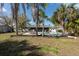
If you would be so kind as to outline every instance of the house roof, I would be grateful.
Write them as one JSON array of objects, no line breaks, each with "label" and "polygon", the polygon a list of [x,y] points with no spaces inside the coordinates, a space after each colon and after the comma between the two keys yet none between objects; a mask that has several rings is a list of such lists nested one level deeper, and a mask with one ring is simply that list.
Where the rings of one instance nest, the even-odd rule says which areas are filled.
[{"label": "house roof", "polygon": [[[36,27],[34,26],[29,26],[31,27],[27,27],[25,28],[32,29],[36,29]],[[44,29],[49,29],[51,27],[46,27],[45,25]],[[38,27],[38,29],[42,29],[44,27]]]},{"label": "house roof", "polygon": [[[30,25],[25,28],[35,28],[36,26],[30,26]],[[45,27],[45,28],[49,28],[51,26],[44,26]],[[38,26],[38,28],[42,28],[43,26],[40,26]]]}]

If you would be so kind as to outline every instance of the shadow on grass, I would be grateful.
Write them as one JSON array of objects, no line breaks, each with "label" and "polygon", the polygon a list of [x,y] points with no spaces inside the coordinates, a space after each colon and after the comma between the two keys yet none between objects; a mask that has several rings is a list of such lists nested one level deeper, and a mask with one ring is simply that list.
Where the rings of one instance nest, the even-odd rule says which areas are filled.
[{"label": "shadow on grass", "polygon": [[[39,54],[38,50],[39,52],[39,48],[40,50],[41,48],[37,46],[31,45],[25,40],[24,40],[20,42],[16,41],[10,41],[12,40],[8,41],[0,42],[0,56],[40,56],[44,55],[41,51]],[[23,52],[27,54],[23,54],[22,52],[25,51]],[[27,53],[28,51],[30,53]]]}]

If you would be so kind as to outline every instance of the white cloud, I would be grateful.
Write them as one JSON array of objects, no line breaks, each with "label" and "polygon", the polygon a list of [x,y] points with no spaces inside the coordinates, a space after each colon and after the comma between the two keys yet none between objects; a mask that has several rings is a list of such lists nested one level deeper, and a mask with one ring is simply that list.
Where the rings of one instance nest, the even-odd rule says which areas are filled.
[{"label": "white cloud", "polygon": [[[79,3],[78,3],[73,7],[78,8],[79,8]],[[72,4],[70,3],[64,3],[64,5],[68,6]]]},{"label": "white cloud", "polygon": [[75,8],[79,8],[79,4],[77,4],[76,3]]},{"label": "white cloud", "polygon": [[7,12],[8,11],[4,8],[3,7],[3,12]]},{"label": "white cloud", "polygon": [[0,12],[6,12],[8,11],[4,8],[1,9],[0,7]]},{"label": "white cloud", "polygon": [[64,3],[62,4],[66,5],[67,8],[71,3]]}]

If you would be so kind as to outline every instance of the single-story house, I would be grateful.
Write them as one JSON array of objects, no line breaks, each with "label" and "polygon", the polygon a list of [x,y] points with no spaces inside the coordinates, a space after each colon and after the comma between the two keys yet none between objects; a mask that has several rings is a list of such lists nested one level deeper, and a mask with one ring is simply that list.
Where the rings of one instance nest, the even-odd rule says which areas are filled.
[{"label": "single-story house", "polygon": [[[36,27],[34,26],[30,26],[25,28],[29,30],[29,31],[34,30],[36,31]],[[41,25],[39,28],[38,26],[38,32],[41,32],[43,28]],[[45,31],[49,31],[49,28],[51,27],[46,27],[45,25],[44,30]]]},{"label": "single-story house", "polygon": [[7,32],[12,32],[13,31],[12,27],[11,27],[7,25],[6,24],[5,20],[2,18],[0,18],[0,33]]},{"label": "single-story house", "polygon": [[13,29],[11,27],[4,25],[0,25],[0,33],[1,33],[5,32],[3,33],[8,32],[13,32]]}]

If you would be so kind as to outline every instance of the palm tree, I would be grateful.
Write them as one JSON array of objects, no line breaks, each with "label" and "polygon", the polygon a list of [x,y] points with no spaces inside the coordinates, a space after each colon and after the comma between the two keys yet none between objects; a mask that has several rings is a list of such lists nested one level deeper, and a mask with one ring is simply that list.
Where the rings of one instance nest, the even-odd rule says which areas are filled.
[{"label": "palm tree", "polygon": [[40,9],[40,15],[38,16],[42,17],[43,20],[42,21],[43,28],[42,29],[42,36],[44,36],[44,20],[48,18],[47,17],[44,11],[45,11],[45,10],[48,5],[46,2],[45,4],[41,4],[42,9]]},{"label": "palm tree", "polygon": [[[74,6],[77,4],[70,4],[67,8],[67,15],[68,13],[67,18],[68,18],[67,27],[66,25],[68,32],[70,32],[71,35],[73,31],[73,35],[77,35],[76,34],[78,35],[78,31],[79,29],[78,28],[79,24],[78,26],[79,22],[78,24],[79,17],[78,8],[77,10]],[[77,22],[76,23],[76,21],[77,21]]]},{"label": "palm tree", "polygon": [[16,24],[16,35],[18,35],[18,15],[19,7],[19,3],[13,3],[15,4],[11,4],[12,15],[14,20],[15,20]]},{"label": "palm tree", "polygon": [[[63,27],[64,31],[63,31],[64,33],[66,29],[69,33],[68,29],[69,30],[71,29],[75,26],[72,24],[76,24],[74,23],[73,23],[76,18],[77,14],[77,12],[75,8],[74,7],[75,4],[71,4],[68,6],[62,4],[59,9],[55,12],[53,17],[52,18],[56,20],[52,20],[57,24],[59,24]],[[73,30],[72,29],[72,31],[73,31]]]},{"label": "palm tree", "polygon": [[38,35],[38,19],[39,21],[38,12],[38,8],[36,3],[32,3],[34,4],[30,4],[31,6],[33,19],[36,23],[36,35]]},{"label": "palm tree", "polygon": [[61,25],[64,30],[63,29],[63,34],[65,29],[64,24],[65,22],[64,21],[66,17],[66,11],[65,13],[66,9],[66,6],[62,4],[61,4],[60,8],[57,9],[54,13],[53,17],[51,17],[51,21],[52,21],[57,25]]},{"label": "palm tree", "polygon": [[40,17],[39,12],[41,6],[43,9],[45,8],[47,4],[35,3],[33,3],[32,5],[31,3],[32,11],[33,18],[36,23],[36,35],[38,35],[38,27],[40,23],[39,24],[40,20],[39,15]]},{"label": "palm tree", "polygon": [[45,13],[41,8],[39,11],[40,23],[42,23],[42,36],[44,36],[44,20],[48,18],[47,17]]},{"label": "palm tree", "polygon": [[[13,3],[15,4],[10,4],[11,6],[12,15],[14,20],[15,20],[16,24],[16,35],[18,35],[18,14],[20,7],[19,9],[20,5],[19,3]],[[22,6],[25,18],[25,21],[27,17],[26,16],[26,4],[23,3],[21,4]]]}]

